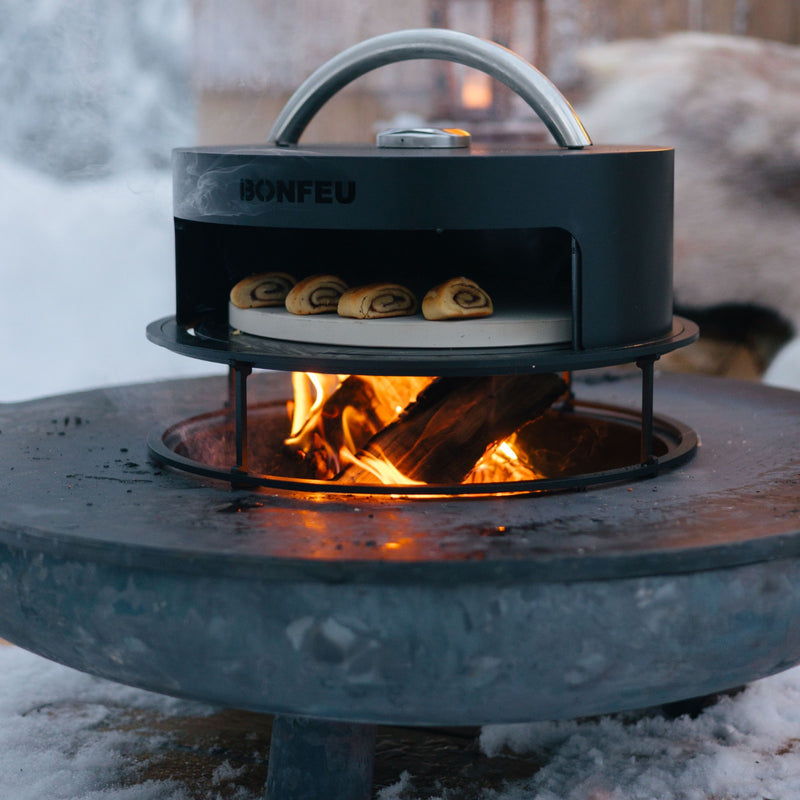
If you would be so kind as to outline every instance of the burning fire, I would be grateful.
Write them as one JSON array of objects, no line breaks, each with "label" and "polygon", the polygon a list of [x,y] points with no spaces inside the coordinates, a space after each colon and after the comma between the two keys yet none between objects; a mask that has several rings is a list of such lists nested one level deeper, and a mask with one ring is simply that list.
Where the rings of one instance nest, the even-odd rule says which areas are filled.
[{"label": "burning fire", "polygon": [[293,400],[290,404],[289,411],[292,422],[290,437],[285,441],[288,446],[299,444],[303,441],[303,434],[318,421],[322,406],[326,398],[332,394],[348,376],[344,375],[329,375],[317,373],[301,372],[292,372]]},{"label": "burning fire", "polygon": [[516,448],[516,433],[510,437],[489,448],[464,481],[464,483],[488,483],[524,481],[547,477],[533,466],[520,456]]},{"label": "burning fire", "polygon": [[494,378],[449,378],[328,375],[313,373],[292,373],[294,399],[287,404],[292,426],[284,444],[301,463],[303,472],[311,479],[357,484],[411,485],[507,482],[543,478],[520,449],[515,432],[564,393],[564,384],[558,376],[502,376]]},{"label": "burning fire", "polygon": [[357,454],[343,454],[343,461],[356,466],[377,478],[377,482],[387,485],[424,485],[425,482],[412,480],[402,473],[386,458],[385,454],[381,453],[377,456],[363,451]]},{"label": "burning fire", "polygon": [[376,433],[398,418],[405,408],[414,402],[419,392],[431,382],[432,378],[332,375],[294,372],[292,376],[294,399],[289,405],[291,420],[291,434],[285,441],[285,445],[296,450],[300,457],[311,466],[312,477],[331,480],[349,465],[358,465],[384,484],[409,484],[417,482],[403,476],[388,460],[361,450]]}]

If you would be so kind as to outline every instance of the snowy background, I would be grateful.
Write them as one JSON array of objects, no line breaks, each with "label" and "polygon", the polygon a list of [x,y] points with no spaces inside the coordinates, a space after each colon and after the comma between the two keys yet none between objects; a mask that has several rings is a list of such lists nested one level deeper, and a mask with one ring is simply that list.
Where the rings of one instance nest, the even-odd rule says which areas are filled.
[{"label": "snowy background", "polygon": [[[169,154],[173,147],[193,144],[197,138],[190,74],[192,23],[189,1],[143,0],[125,3],[96,0],[6,0],[0,19],[0,240],[0,362],[6,379],[0,382],[0,403],[102,385],[219,372],[220,367],[179,356],[146,342],[144,330],[149,321],[174,312],[173,264]],[[799,253],[798,199],[784,191],[785,178],[796,179],[800,157],[800,101],[800,51],[780,44],[761,50],[738,37],[678,37],[657,49],[650,44],[601,48],[587,54],[583,63],[595,82],[594,101],[580,112],[597,141],[625,141],[624,134],[645,140],[675,142],[678,152],[676,293],[706,302],[729,301],[738,290],[742,301],[770,302],[790,321],[800,320]],[[766,377],[767,383],[800,388],[800,344],[792,343],[779,355]],[[760,191],[751,171],[760,166],[764,175],[777,176],[782,185]],[[714,94],[718,76],[733,74],[742,94],[729,86]],[[697,114],[689,101],[694,99],[705,111]],[[736,128],[731,121],[744,119],[748,124]],[[712,212],[726,204],[725,216]],[[725,136],[722,149],[714,136]]]},{"label": "snowy background", "polygon": [[[0,16],[0,239],[0,367],[0,403],[98,386],[220,371],[220,367],[180,357],[146,342],[145,325],[174,311],[171,194],[168,160],[171,147],[192,144],[195,135],[188,67],[191,26],[188,2],[164,0],[59,2],[55,0],[5,1]],[[796,669],[756,683],[739,695],[724,698],[694,719],[659,715],[485,728],[480,744],[488,756],[505,748],[530,755],[544,766],[531,778],[480,795],[497,800],[630,800],[652,798],[773,800],[800,796],[800,671]],[[180,702],[91,678],[9,646],[0,646],[0,798],[13,800],[186,800],[191,796],[179,780],[140,779],[141,754],[163,737],[157,725],[132,728],[112,724],[120,708],[146,711],[150,720],[213,713],[205,706]],[[795,342],[779,355],[766,380],[800,389],[800,347]],[[412,775],[380,794],[383,799],[416,800]],[[228,796],[243,800],[257,797],[228,774]],[[206,796],[211,800],[221,796],[213,780]]]},{"label": "snowy background", "polygon": [[205,363],[177,356],[146,341],[145,328],[150,321],[175,312],[170,160],[171,148],[192,144],[196,139],[188,63],[191,22],[188,2],[149,0],[121,3],[102,0],[6,0],[0,13],[0,264],[0,361],[5,379],[0,383],[0,403],[97,386],[220,371]]}]

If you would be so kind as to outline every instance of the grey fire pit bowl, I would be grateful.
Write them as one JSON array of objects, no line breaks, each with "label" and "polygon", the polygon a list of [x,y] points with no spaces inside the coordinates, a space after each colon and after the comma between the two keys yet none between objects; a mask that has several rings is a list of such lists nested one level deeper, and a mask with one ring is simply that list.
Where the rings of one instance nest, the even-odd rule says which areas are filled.
[{"label": "grey fire pit bowl", "polygon": [[[800,661],[800,394],[737,382],[660,375],[656,381],[656,409],[693,425],[703,441],[693,461],[658,478],[589,491],[542,496],[445,500],[408,500],[235,491],[220,483],[165,470],[147,460],[146,436],[154,426],[220,407],[227,393],[223,377],[118,387],[0,407],[3,455],[0,515],[0,636],[43,656],[87,672],[150,690],[282,715],[369,724],[464,725],[573,717],[648,706],[720,691],[787,668]],[[577,386],[580,397],[636,407],[638,382],[624,379]],[[274,400],[288,395],[288,376],[262,373],[251,379],[254,399]]]}]

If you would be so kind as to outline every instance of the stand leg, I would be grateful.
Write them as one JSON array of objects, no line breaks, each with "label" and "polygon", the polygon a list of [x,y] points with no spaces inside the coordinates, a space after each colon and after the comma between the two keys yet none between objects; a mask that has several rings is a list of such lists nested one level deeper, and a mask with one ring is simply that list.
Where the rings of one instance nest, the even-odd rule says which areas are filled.
[{"label": "stand leg", "polygon": [[650,464],[655,460],[653,449],[653,407],[654,385],[654,364],[657,357],[649,357],[638,360],[636,364],[642,370],[642,416],[641,449],[640,457],[642,464]]},{"label": "stand leg", "polygon": [[277,714],[274,719],[270,746],[266,800],[369,800],[372,792],[372,778],[376,729],[374,725],[335,722]]},{"label": "stand leg", "polygon": [[248,467],[247,438],[247,386],[246,381],[252,370],[248,364],[235,363],[231,365],[229,384],[229,389],[233,395],[233,407],[235,431],[236,464],[234,472],[247,472]]}]

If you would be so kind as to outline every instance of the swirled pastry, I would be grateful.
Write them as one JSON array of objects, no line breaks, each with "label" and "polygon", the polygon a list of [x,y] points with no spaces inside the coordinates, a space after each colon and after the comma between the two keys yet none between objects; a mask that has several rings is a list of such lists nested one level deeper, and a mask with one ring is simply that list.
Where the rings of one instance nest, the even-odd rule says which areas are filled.
[{"label": "swirled pastry", "polygon": [[489,295],[472,280],[462,277],[457,277],[449,280],[431,289],[424,297],[422,307],[424,317],[429,320],[462,319],[488,316],[493,313],[493,305]]},{"label": "swirled pastry", "polygon": [[412,315],[417,311],[417,300],[413,293],[402,285],[386,282],[381,282],[353,288],[343,293],[338,303],[338,315],[362,319],[370,319]]},{"label": "swirled pastry", "polygon": [[286,296],[285,305],[286,309],[293,314],[304,315],[327,313],[333,313],[337,311],[340,296],[348,289],[347,284],[337,276],[328,274],[316,274],[299,281]]},{"label": "swirled pastry", "polygon": [[290,274],[283,272],[269,272],[249,276],[238,282],[230,291],[230,300],[232,304],[240,308],[250,308],[283,305],[288,293],[296,283],[296,279]]}]

